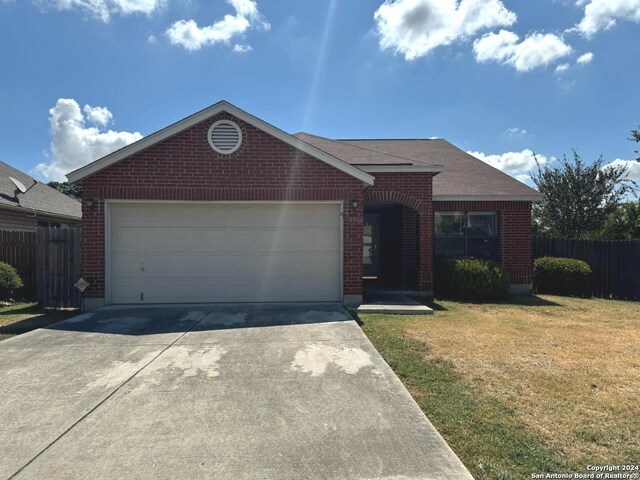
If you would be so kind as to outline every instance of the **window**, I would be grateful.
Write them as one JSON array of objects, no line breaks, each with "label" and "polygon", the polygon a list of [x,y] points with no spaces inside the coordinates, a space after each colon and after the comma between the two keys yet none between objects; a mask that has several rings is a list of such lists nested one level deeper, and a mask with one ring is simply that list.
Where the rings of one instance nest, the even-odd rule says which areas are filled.
[{"label": "window", "polygon": [[467,256],[494,260],[499,262],[498,220],[496,212],[437,212],[435,216],[435,255],[448,257],[457,256]]}]

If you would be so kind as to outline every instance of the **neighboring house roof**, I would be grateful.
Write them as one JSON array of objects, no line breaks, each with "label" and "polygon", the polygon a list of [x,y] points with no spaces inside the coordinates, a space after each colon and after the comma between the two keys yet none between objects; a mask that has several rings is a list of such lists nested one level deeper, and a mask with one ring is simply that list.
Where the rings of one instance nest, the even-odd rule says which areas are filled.
[{"label": "neighboring house roof", "polygon": [[[24,209],[28,212],[34,211],[39,214],[76,220],[81,220],[81,203],[46,185],[37,181],[28,175],[0,161],[0,208]],[[16,194],[16,187],[9,177],[17,179],[26,186],[27,192]]]},{"label": "neighboring house roof", "polygon": [[[440,173],[433,178],[433,200],[540,200],[543,196],[532,188],[458,148],[444,139],[356,139],[334,140],[305,133],[297,133],[295,136],[359,168],[367,168],[367,171],[383,171],[382,166],[393,166],[397,168],[392,171],[410,170],[422,166],[440,166]],[[368,168],[376,165],[378,169]]]},{"label": "neighboring house roof", "polygon": [[66,175],[70,182],[77,182],[107,167],[133,155],[175,135],[211,117],[223,112],[228,113],[235,117],[312,156],[370,185],[374,183],[374,177],[363,171],[328,153],[281,130],[225,101],[221,101],[213,105],[127,146],[70,173]]}]

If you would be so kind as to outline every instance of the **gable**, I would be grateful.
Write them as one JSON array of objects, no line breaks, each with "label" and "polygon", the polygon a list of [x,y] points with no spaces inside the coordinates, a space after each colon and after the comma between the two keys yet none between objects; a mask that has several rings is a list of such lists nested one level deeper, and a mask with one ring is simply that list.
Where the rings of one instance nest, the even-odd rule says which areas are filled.
[{"label": "gable", "polygon": [[[171,144],[176,153],[185,152],[189,149],[199,156],[215,156],[229,159],[240,156],[243,150],[245,155],[253,152],[255,160],[266,159],[272,154],[259,143],[265,139],[264,134],[297,151],[297,156],[313,158],[337,171],[341,172],[369,185],[373,185],[373,177],[364,172],[321,150],[292,136],[228,103],[223,101],[117,151],[68,174],[69,182],[77,182],[100,172],[134,156],[138,157],[145,152],[156,152],[161,145]],[[213,151],[208,142],[208,130],[212,123],[221,118],[232,119],[254,134],[243,137],[243,144],[240,150],[230,155],[220,155]],[[146,164],[147,169],[154,167],[150,164]]]},{"label": "gable", "polygon": [[[199,123],[99,171],[85,179],[85,186],[99,185],[103,187],[139,187],[165,189],[255,189],[322,188],[362,188],[362,182],[311,155],[307,154],[242,120],[223,112]],[[232,121],[240,127],[242,134],[242,145],[232,154],[220,154],[212,149],[208,140],[208,132],[211,125],[223,119]]]}]

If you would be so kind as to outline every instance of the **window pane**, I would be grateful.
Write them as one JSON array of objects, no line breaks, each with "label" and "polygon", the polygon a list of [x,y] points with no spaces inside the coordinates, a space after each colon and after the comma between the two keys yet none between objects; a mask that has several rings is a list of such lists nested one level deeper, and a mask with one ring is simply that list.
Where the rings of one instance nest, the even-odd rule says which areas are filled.
[{"label": "window pane", "polygon": [[457,238],[435,238],[435,256],[465,256],[465,242],[464,238]]},{"label": "window pane", "polygon": [[435,233],[436,237],[464,237],[464,229],[465,217],[464,213],[435,213]]},{"label": "window pane", "polygon": [[467,235],[469,238],[488,237],[498,237],[497,226],[497,213],[468,213],[467,231]]},{"label": "window pane", "polygon": [[499,263],[499,247],[497,238],[473,238],[469,237],[467,241],[467,256],[469,256],[484,259],[493,260]]}]

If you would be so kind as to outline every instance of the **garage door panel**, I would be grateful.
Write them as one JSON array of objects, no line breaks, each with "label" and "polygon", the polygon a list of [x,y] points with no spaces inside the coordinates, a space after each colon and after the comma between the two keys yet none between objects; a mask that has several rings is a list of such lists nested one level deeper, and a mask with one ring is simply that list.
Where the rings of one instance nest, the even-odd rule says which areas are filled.
[{"label": "garage door panel", "polygon": [[293,229],[278,231],[253,228],[242,231],[226,230],[217,230],[213,231],[202,228],[187,230],[171,230],[147,227],[129,228],[119,229],[112,234],[112,254],[127,252],[165,252],[170,249],[175,253],[199,251],[215,253],[223,250],[227,252],[252,252],[257,250],[268,252],[305,252],[312,248],[318,251],[325,251],[336,252],[335,243],[336,230],[320,229],[307,230]]},{"label": "garage door panel", "polygon": [[[150,254],[144,255],[116,254],[112,255],[112,264],[118,265],[117,272],[112,275],[112,279],[120,279],[134,276],[139,282],[143,282],[149,276],[160,275],[166,278],[181,278],[186,276],[211,277],[221,276],[227,278],[254,276],[283,275],[282,271],[292,275],[308,275],[311,271],[315,275],[333,275],[335,271],[334,262],[336,252],[331,252],[325,256],[311,255],[303,253],[287,255],[285,258],[266,254],[262,256],[228,255],[224,254],[212,255],[177,254],[171,257]],[[190,265],[188,272],[181,273],[182,269],[175,268],[180,265]]]},{"label": "garage door panel", "polygon": [[137,282],[129,280],[124,280],[116,284],[113,293],[114,297],[119,299],[119,303],[166,303],[169,297],[172,303],[193,303],[202,302],[204,297],[209,302],[257,302],[288,301],[283,299],[282,292],[283,288],[296,293],[296,298],[289,301],[335,301],[335,282],[333,278],[327,278],[320,281],[315,281],[313,285],[304,284],[303,279],[280,279],[280,283],[276,286],[272,281],[264,282],[256,280],[249,282],[244,281],[212,280],[204,281],[186,278],[178,291],[166,282],[158,281],[152,281],[147,284],[144,290],[140,290]]},{"label": "garage door panel", "polygon": [[215,204],[119,203],[110,205],[110,295],[112,303],[284,301],[337,301],[340,296],[340,227],[339,206],[334,204]]},{"label": "garage door panel", "polygon": [[132,203],[128,204],[114,204],[116,208],[120,207],[119,211],[112,211],[112,220],[120,226],[125,227],[156,226],[160,227],[167,226],[166,222],[167,218],[172,218],[171,228],[186,228],[198,225],[210,225],[214,223],[221,228],[244,228],[250,226],[269,228],[276,226],[280,228],[296,227],[313,228],[319,224],[327,224],[335,218],[335,209],[329,209],[315,208],[311,219],[309,215],[310,204],[291,204],[280,206],[277,213],[264,215],[263,208],[265,204],[251,204],[253,211],[247,211],[247,206],[235,204],[223,204],[208,209],[194,208],[193,204],[163,204],[152,210],[147,203]]}]

